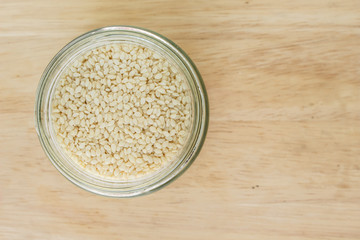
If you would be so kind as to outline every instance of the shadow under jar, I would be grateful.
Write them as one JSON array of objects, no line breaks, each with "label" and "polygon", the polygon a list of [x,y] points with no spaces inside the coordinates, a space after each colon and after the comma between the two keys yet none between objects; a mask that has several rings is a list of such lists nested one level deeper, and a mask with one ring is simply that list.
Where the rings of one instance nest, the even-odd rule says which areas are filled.
[{"label": "shadow under jar", "polygon": [[[205,87],[200,74],[191,59],[176,45],[168,39],[154,32],[140,28],[127,26],[111,26],[94,30],[80,36],[69,43],[53,58],[46,68],[42,76],[37,90],[35,107],[36,129],[43,149],[55,167],[69,180],[76,185],[88,191],[105,196],[114,197],[132,197],[147,194],[159,189],[171,182],[188,168],[198,155],[204,142],[208,126],[209,112],[208,101]],[[128,44],[141,46],[149,49],[164,58],[177,68],[187,83],[191,97],[191,122],[188,136],[182,147],[173,159],[156,171],[137,178],[121,179],[106,177],[88,172],[72,159],[58,141],[52,120],[52,102],[56,89],[61,77],[73,62],[85,53],[100,47],[113,44]]]}]

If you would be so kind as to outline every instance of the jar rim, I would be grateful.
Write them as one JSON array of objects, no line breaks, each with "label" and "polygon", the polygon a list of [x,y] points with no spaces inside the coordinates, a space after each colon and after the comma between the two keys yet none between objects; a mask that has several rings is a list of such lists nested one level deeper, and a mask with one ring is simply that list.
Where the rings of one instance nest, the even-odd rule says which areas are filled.
[{"label": "jar rim", "polygon": [[[74,184],[90,192],[109,197],[132,197],[147,194],[155,191],[169,184],[182,174],[193,162],[198,155],[204,143],[208,127],[209,119],[209,106],[208,99],[204,83],[198,70],[188,55],[179,47],[173,42],[167,38],[159,34],[147,29],[137,27],[116,25],[117,26],[109,26],[92,30],[76,38],[64,46],[53,58],[47,66],[42,75],[36,92],[35,111],[35,126],[41,145],[47,156],[58,171]],[[70,48],[74,48],[82,41],[95,36],[110,32],[134,34],[151,39],[155,43],[164,45],[174,54],[178,57],[186,67],[186,70],[191,73],[192,79],[195,83],[199,95],[198,96],[201,119],[200,118],[196,141],[189,157],[186,162],[182,163],[180,167],[176,167],[174,171],[167,173],[164,178],[159,179],[151,184],[145,185],[141,188],[133,189],[130,191],[118,191],[115,189],[110,189],[95,185],[91,185],[68,171],[54,158],[54,154],[50,148],[48,142],[49,140],[45,132],[43,120],[43,112],[44,110],[43,101],[45,89],[45,85],[54,80],[49,78],[49,73],[54,70],[54,66],[61,63],[61,59],[68,53]]]}]

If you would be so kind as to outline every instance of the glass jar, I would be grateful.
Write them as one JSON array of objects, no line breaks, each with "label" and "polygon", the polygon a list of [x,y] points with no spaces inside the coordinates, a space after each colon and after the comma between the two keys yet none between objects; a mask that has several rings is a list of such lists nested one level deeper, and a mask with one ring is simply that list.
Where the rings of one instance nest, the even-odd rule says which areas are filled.
[{"label": "glass jar", "polygon": [[[209,112],[208,101],[205,87],[200,74],[195,65],[182,49],[181,49],[170,40],[154,32],[140,28],[128,26],[111,26],[93,30],[78,37],[69,43],[55,55],[46,68],[40,80],[36,95],[35,112],[36,128],[42,147],[54,166],[69,180],[76,185],[91,192],[105,196],[114,197],[131,197],[150,193],[163,187],[171,182],[184,172],[192,163],[199,153],[204,142],[208,126],[209,116]],[[130,43],[145,46],[160,54],[175,65],[184,75],[191,90],[192,100],[192,122],[189,136],[177,158],[156,172],[145,177],[126,180],[110,179],[88,173],[68,157],[58,142],[52,125],[51,116],[51,109],[52,97],[58,81],[64,70],[79,56],[88,51],[101,46],[115,43]]]}]

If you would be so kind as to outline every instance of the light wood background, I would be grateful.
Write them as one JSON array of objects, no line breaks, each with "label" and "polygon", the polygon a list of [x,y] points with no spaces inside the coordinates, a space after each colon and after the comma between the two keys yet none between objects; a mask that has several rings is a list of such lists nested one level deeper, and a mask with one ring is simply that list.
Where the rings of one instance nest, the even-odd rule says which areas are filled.
[{"label": "light wood background", "polygon": [[[195,1],[181,0],[173,1],[65,0],[59,1],[37,0],[0,0],[0,239],[148,239],[222,239],[360,239],[360,0],[251,0]],[[211,117],[207,140],[199,157],[186,173],[167,187],[151,195],[132,199],[113,199],[97,196],[80,189],[70,183],[53,167],[41,148],[34,129],[34,107],[35,91],[42,72],[53,56],[68,42],[80,34],[95,28],[116,24],[141,26],[163,34],[176,42],[192,57],[202,74],[209,94]]]}]

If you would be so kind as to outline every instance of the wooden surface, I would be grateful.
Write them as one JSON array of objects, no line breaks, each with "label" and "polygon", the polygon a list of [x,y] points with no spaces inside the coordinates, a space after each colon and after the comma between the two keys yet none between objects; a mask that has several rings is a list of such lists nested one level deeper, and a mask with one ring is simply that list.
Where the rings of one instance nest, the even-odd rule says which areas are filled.
[{"label": "wooden surface", "polygon": [[[52,1],[0,0],[0,239],[190,239],[278,239],[360,239],[360,0],[296,0],[161,1],[75,0]],[[167,187],[153,194],[133,199],[111,199],[94,195],[74,186],[55,170],[41,148],[34,129],[34,107],[35,91],[40,77],[47,64],[60,48],[78,35],[95,28],[114,24],[133,25],[148,28],[163,34],[178,43],[193,59],[203,76],[210,99],[211,118],[207,140],[199,157],[186,173]]]}]

